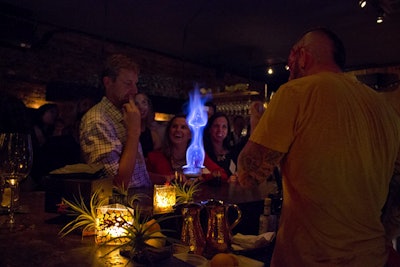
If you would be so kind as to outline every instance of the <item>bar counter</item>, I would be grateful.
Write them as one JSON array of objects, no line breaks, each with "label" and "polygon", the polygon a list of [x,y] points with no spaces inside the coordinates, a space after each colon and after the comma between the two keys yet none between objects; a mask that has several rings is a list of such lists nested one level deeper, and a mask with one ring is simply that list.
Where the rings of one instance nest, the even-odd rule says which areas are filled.
[{"label": "bar counter", "polygon": [[[43,266],[50,267],[55,266],[59,267],[66,266],[84,267],[89,266],[139,266],[129,262],[116,251],[104,256],[113,247],[96,245],[93,236],[83,237],[77,233],[72,233],[63,238],[58,237],[59,230],[67,223],[64,216],[54,213],[45,212],[44,206],[45,192],[38,191],[34,192],[20,192],[20,212],[16,213],[16,229],[21,222],[23,226],[17,231],[11,232],[1,226],[0,239],[0,266],[14,267],[25,266]],[[203,185],[200,194],[196,196],[196,201],[205,200],[213,198],[229,203],[238,204],[242,211],[243,215],[241,222],[234,229],[234,233],[239,232],[245,234],[256,234],[258,230],[258,220],[263,208],[263,201],[266,196],[262,186],[256,189],[246,190],[235,184],[223,184],[219,187]],[[172,256],[171,258],[162,262],[161,266],[185,267],[190,265]],[[244,255],[265,262],[265,266],[269,266],[268,262],[272,248],[268,248],[267,252],[263,251],[253,255]],[[0,216],[0,224],[4,225],[4,221],[8,219],[8,215],[4,214]],[[148,195],[153,193],[147,190]]]}]

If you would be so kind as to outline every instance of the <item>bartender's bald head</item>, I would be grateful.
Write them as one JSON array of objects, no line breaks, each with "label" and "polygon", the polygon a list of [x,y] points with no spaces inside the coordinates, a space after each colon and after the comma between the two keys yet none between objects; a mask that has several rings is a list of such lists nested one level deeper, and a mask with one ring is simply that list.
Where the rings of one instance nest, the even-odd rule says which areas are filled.
[{"label": "bartender's bald head", "polygon": [[301,38],[296,42],[291,51],[289,56],[288,63],[290,71],[290,79],[294,79],[324,71],[332,71],[339,72],[344,68],[345,60],[345,51],[342,41],[332,32],[325,28],[319,28],[310,30],[303,34]]}]

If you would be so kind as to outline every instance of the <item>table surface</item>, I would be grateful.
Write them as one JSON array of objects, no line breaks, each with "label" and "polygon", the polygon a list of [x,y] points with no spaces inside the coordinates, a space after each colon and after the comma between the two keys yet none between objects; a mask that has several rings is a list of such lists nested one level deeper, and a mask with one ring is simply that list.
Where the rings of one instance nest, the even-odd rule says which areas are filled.
[{"label": "table surface", "polygon": [[[38,191],[36,192],[21,192],[21,212],[16,214],[17,226],[21,223],[24,226],[19,231],[11,232],[4,228],[4,221],[7,219],[7,215],[0,215],[0,255],[0,266],[6,266],[11,267],[18,266],[46,266],[50,267],[55,266],[59,267],[68,266],[97,266],[101,267],[106,266],[138,266],[133,263],[128,263],[127,259],[119,255],[118,251],[108,254],[106,253],[113,247],[109,246],[99,246],[95,244],[94,237],[82,237],[77,233],[72,233],[63,238],[58,237],[59,230],[68,222],[64,217],[54,213],[48,213],[44,211],[44,200],[45,192]],[[237,185],[231,184],[224,184],[219,187],[205,186],[197,198],[204,200],[212,198],[225,201],[225,202],[245,205],[254,202],[262,203],[264,198],[266,197],[261,188],[246,190]],[[191,266],[172,256],[170,259],[162,262],[161,266]],[[259,226],[253,225],[253,230]]]},{"label": "table surface", "polygon": [[[226,203],[237,204],[243,204],[253,202],[263,201],[268,196],[267,183],[262,183],[257,187],[249,189],[242,188],[238,183],[229,183],[223,182],[221,185],[217,186],[208,185],[207,183],[200,184],[200,190],[194,196],[194,201],[201,201],[211,199],[221,200]],[[143,193],[152,196],[153,192],[153,188],[149,188],[145,189],[140,189],[130,192],[133,193]],[[149,205],[149,203],[146,204]]]}]

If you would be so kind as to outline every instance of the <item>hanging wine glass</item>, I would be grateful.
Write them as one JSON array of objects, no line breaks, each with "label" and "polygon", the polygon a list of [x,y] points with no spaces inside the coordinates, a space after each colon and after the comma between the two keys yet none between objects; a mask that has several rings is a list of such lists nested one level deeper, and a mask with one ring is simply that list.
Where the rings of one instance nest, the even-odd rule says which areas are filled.
[{"label": "hanging wine glass", "polygon": [[32,167],[32,161],[33,157],[31,136],[29,134],[21,133],[0,133],[0,173],[6,184],[10,189],[10,194],[9,215],[8,226],[13,227],[15,223],[15,218],[16,202],[18,199],[19,185],[20,181],[26,178],[30,172]]}]

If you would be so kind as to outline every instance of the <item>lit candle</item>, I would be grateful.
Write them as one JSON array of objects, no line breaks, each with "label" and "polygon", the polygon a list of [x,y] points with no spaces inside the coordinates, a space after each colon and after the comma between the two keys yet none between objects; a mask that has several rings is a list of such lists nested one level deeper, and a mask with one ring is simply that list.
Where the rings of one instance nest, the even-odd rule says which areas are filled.
[{"label": "lit candle", "polygon": [[10,186],[13,186],[17,185],[18,181],[18,179],[12,178],[11,178],[7,180],[9,181],[8,182]]},{"label": "lit candle", "polygon": [[175,187],[171,185],[154,185],[153,209],[153,213],[165,213],[173,211],[173,207],[176,203],[176,194]]},{"label": "lit candle", "polygon": [[126,243],[128,241],[124,238],[117,238],[126,235],[126,227],[132,224],[133,220],[133,209],[132,209],[120,204],[111,204],[113,205],[104,206],[97,208],[96,223],[96,243],[102,244],[115,245]]}]

